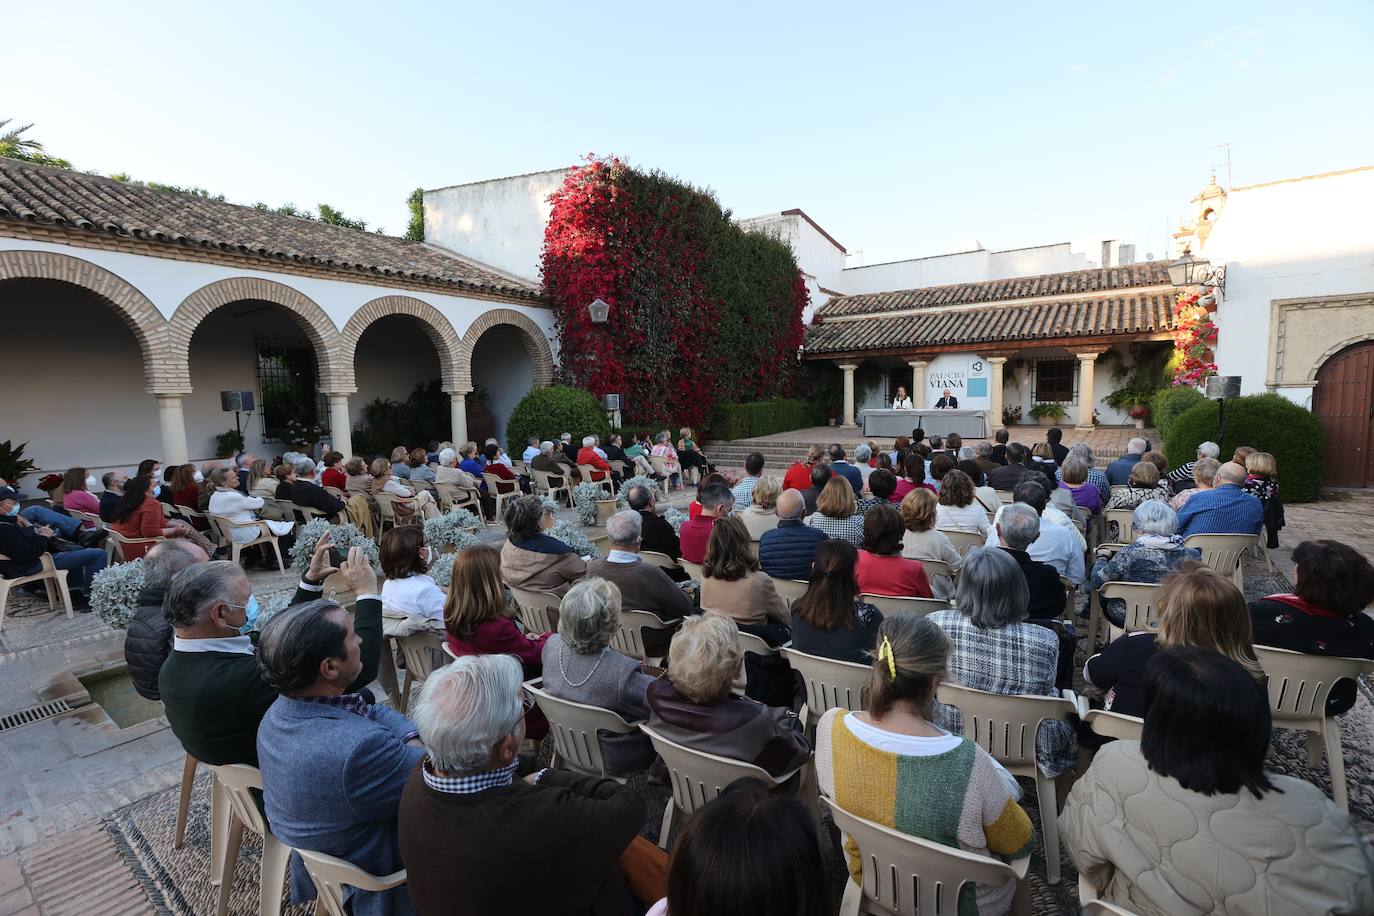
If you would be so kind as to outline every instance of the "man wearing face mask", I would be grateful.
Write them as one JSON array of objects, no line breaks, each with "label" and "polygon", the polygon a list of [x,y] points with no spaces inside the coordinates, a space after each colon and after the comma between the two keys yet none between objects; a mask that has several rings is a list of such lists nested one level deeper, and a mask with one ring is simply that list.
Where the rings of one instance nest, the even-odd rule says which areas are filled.
[{"label": "man wearing face mask", "polygon": [[[95,546],[73,549],[75,544],[60,539],[59,532],[42,516],[32,519],[20,514],[17,490],[0,487],[0,554],[8,558],[0,561],[0,574],[7,578],[34,574],[40,570],[42,554],[49,553],[56,568],[69,571],[67,581],[72,594],[73,608],[83,611],[89,610],[89,596],[93,578],[107,563],[107,552],[101,547]],[[80,544],[101,542],[92,538],[97,532],[82,529],[79,521],[44,510],[48,514],[69,524],[63,526],[62,536],[77,538]]]},{"label": "man wearing face mask", "polygon": [[[235,763],[258,765],[256,739],[258,724],[278,694],[262,677],[257,663],[254,625],[259,607],[248,577],[236,563],[217,560],[189,567],[173,577],[164,600],[164,615],[174,629],[173,647],[159,674],[158,685],[168,723],[188,754],[203,762],[216,765]],[[320,598],[326,577],[341,571],[351,592],[357,595],[355,629],[361,639],[361,671],[348,689],[361,692],[376,676],[382,646],[381,607],[375,574],[360,549],[355,547],[339,569],[329,565],[329,535],[320,538],[292,604]]]},{"label": "man wearing face mask", "polygon": [[119,471],[110,471],[102,475],[101,481],[104,489],[99,498],[99,515],[104,522],[110,522],[111,513],[122,496],[129,475]]}]

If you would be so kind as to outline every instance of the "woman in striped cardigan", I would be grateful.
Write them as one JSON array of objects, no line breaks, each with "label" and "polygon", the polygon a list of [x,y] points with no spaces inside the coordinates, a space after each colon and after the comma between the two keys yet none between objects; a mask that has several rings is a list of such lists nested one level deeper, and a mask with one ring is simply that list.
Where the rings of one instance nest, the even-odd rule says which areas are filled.
[{"label": "woman in striped cardigan", "polygon": [[[877,657],[870,676],[866,711],[859,714],[832,708],[818,723],[815,762],[820,790],[850,813],[903,832],[975,853],[1011,858],[1027,855],[1036,843],[1029,818],[1019,805],[1020,790],[1016,782],[989,754],[965,737],[950,734],[932,723],[934,697],[953,647],[947,635],[931,620],[904,613],[887,617],[879,628]],[[1016,889],[1014,881],[1001,886],[966,886],[959,896],[959,914],[999,914],[1008,912]],[[846,839],[846,853],[852,880],[862,881],[860,852],[851,839]]]}]

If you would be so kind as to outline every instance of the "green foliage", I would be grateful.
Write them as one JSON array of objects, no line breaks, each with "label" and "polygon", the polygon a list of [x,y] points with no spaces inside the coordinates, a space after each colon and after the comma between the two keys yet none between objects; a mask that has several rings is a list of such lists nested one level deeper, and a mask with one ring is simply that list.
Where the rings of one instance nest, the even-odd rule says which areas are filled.
[{"label": "green foliage", "polygon": [[42,143],[22,136],[34,125],[30,124],[12,128],[7,127],[13,119],[0,119],[0,157],[16,159],[42,165],[71,168],[71,163],[67,160],[46,154]]},{"label": "green foliage", "polygon": [[597,435],[605,439],[610,431],[607,415],[596,398],[586,390],[561,386],[534,389],[516,405],[507,423],[507,442],[510,452],[519,454],[530,436],[556,441],[563,431],[571,433],[575,443],[587,435]]},{"label": "green foliage", "polygon": [[420,242],[424,241],[425,233],[423,207],[423,188],[416,188],[407,199],[407,204],[410,214],[410,218],[404,238]]},{"label": "green foliage", "polygon": [[23,477],[31,472],[37,464],[32,460],[23,458],[24,451],[28,443],[22,443],[17,446],[12,446],[12,440],[6,440],[0,443],[0,477],[15,485]]},{"label": "green foliage", "polygon": [[728,440],[758,436],[819,425],[825,423],[825,411],[817,403],[791,399],[766,400],[739,404],[727,403],[717,404],[713,416],[710,429],[713,438]]},{"label": "green foliage", "polygon": [[440,389],[440,379],[432,379],[426,383],[419,383],[404,402],[388,399],[376,398],[363,407],[363,423],[355,425],[351,438],[356,455],[390,455],[391,450],[399,444],[412,448],[424,445],[431,441],[444,441],[450,436],[450,398]]},{"label": "green foliage", "polygon": [[216,436],[216,457],[223,458],[232,457],[245,447],[244,436],[236,429],[232,429]]},{"label": "green foliage", "polygon": [[1030,410],[1030,415],[1038,419],[1048,417],[1056,419],[1062,419],[1068,415],[1067,409],[1062,404],[1053,402],[1045,402],[1034,404]]},{"label": "green foliage", "polygon": [[347,218],[340,210],[321,202],[318,206],[318,220],[324,223],[362,231],[367,229],[366,222]]},{"label": "green foliage", "polygon": [[161,183],[152,181],[144,182],[134,182],[126,177],[131,183],[141,184],[153,190],[180,193],[207,199],[218,202],[226,202],[225,194],[213,194],[205,188],[194,186],[186,187]]},{"label": "green foliage", "polygon": [[1167,437],[1175,419],[1192,407],[1206,399],[1197,388],[1190,386],[1176,386],[1161,389],[1154,394],[1149,403],[1153,425],[1160,433],[1162,437]]},{"label": "green foliage", "polygon": [[1314,414],[1278,395],[1266,393],[1228,400],[1225,405],[1225,428],[1222,438],[1218,439],[1218,402],[1202,400],[1175,418],[1165,439],[1165,455],[1174,467],[1194,458],[1198,444],[1209,440],[1218,442],[1223,458],[1229,457],[1239,445],[1245,445],[1273,454],[1277,462],[1282,498],[1289,503],[1314,501],[1318,498],[1325,465],[1325,442],[1321,422]]},{"label": "green foliage", "polygon": [[1122,386],[1113,391],[1102,400],[1106,405],[1118,410],[1124,411],[1137,404],[1149,405],[1152,398],[1160,387],[1159,380],[1144,372],[1135,371]]}]

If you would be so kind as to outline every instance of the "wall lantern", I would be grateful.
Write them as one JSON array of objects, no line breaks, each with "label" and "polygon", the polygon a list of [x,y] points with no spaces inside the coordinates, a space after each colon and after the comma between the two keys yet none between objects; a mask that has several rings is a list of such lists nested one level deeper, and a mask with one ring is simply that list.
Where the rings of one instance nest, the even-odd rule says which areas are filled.
[{"label": "wall lantern", "polygon": [[609,304],[599,297],[587,306],[591,322],[595,324],[605,324],[608,319],[610,308]]},{"label": "wall lantern", "polygon": [[1216,287],[1224,294],[1225,290],[1226,267],[1213,267],[1209,261],[1193,257],[1191,254],[1184,254],[1181,258],[1170,263],[1167,267],[1168,276],[1172,285],[1176,287],[1183,287],[1195,285],[1204,285]]}]

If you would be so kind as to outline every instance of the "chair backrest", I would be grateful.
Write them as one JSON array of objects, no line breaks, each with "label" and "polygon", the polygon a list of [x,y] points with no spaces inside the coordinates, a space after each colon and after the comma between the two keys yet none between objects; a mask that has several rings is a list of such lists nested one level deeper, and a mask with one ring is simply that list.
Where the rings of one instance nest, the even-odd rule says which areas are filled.
[{"label": "chair backrest", "polygon": [[543,592],[511,587],[511,592],[517,606],[519,618],[528,633],[541,634],[553,629],[548,611],[549,607],[557,608],[562,603],[558,596]]},{"label": "chair backrest", "polygon": [[582,464],[580,462],[577,466],[578,470],[581,475],[583,482],[594,482],[599,483],[603,480],[608,479],[606,471],[602,471],[589,464]]},{"label": "chair backrest", "polygon": [[257,767],[241,764],[231,764],[210,767],[220,785],[224,789],[230,808],[238,819],[257,834],[265,836],[268,832],[268,828],[250,789],[262,790],[263,786],[261,774]]},{"label": "chair backrest", "polygon": [[68,513],[73,517],[85,522],[91,523],[96,530],[103,530],[107,528],[106,523],[96,514],[73,509],[67,509]]},{"label": "chair backrest", "polygon": [[950,683],[941,683],[937,692],[938,701],[959,708],[962,714],[964,734],[1009,769],[1013,767],[1034,767],[1036,763],[1036,735],[1041,721],[1061,719],[1078,711],[1072,702],[1060,697],[997,694]]},{"label": "chair backrest", "polygon": [[643,723],[638,726],[648,737],[666,765],[672,786],[674,805],[684,813],[689,814],[720,795],[722,791],[737,780],[748,777],[758,778],[771,787],[788,780],[794,774],[790,773],[775,779],[765,770],[755,765],[682,746],[659,734]]},{"label": "chair backrest", "polygon": [[931,558],[917,558],[921,564],[928,578],[932,578],[937,576],[950,577],[954,575],[953,571],[949,564],[943,560]]},{"label": "chair backrest", "polygon": [[1098,896],[1098,890],[1086,877],[1080,874],[1078,884],[1078,893],[1083,913],[1104,916],[1136,916],[1133,912],[1101,900]]},{"label": "chair backrest", "polygon": [[1061,619],[1067,622],[1073,622],[1076,608],[1076,599],[1078,592],[1079,585],[1066,577],[1061,575],[1059,579],[1061,586],[1065,590],[1066,600],[1064,609],[1061,615]]},{"label": "chair backrest", "polygon": [[345,885],[370,891],[384,891],[406,883],[406,871],[402,869],[388,876],[376,876],[364,871],[346,860],[318,852],[296,848],[318,892],[316,914],[322,913],[326,916],[347,916],[348,911],[345,907],[343,889]]},{"label": "chair backrest", "polygon": [[425,479],[411,478],[408,484],[417,492],[428,490],[432,492],[436,492],[436,487],[435,483]]},{"label": "chair backrest", "polygon": [[115,553],[121,562],[128,561],[124,551],[125,546],[134,546],[142,544],[150,545],[164,541],[165,537],[159,536],[147,538],[128,538],[121,535],[111,527],[108,536],[115,546]]},{"label": "chair backrest", "polygon": [[406,664],[407,672],[412,675],[416,682],[422,682],[436,669],[434,653],[441,652],[446,642],[442,634],[429,630],[422,630],[403,636],[397,637],[396,640],[401,649]]},{"label": "chair backrest", "polygon": [[808,723],[833,707],[858,712],[863,709],[862,694],[868,682],[871,669],[869,666],[811,655],[789,647],[783,647],[781,651],[793,669],[801,675],[807,694]]},{"label": "chair backrest", "polygon": [[1001,490],[996,490],[995,492],[1002,503],[1007,504],[1014,502],[1014,495],[1013,491]]},{"label": "chair backrest", "polygon": [[611,646],[624,654],[641,661],[646,661],[648,657],[643,640],[643,630],[671,630],[676,628],[677,624],[663,621],[656,615],[648,611],[632,609],[621,609],[619,627],[611,637]]},{"label": "chair backrest", "polygon": [[1138,583],[1111,581],[1103,584],[1099,592],[1102,599],[1122,599],[1125,603],[1125,630],[1130,631],[1147,629],[1153,630],[1158,628],[1158,597],[1164,586],[1156,583]]},{"label": "chair backrest", "polygon": [[[545,492],[549,492],[566,489],[568,486],[568,477],[565,475],[554,475],[550,472],[535,469],[531,468],[531,475],[534,481],[536,489]],[[565,482],[559,486],[554,486],[550,479],[553,476],[557,476]]]},{"label": "chair backrest", "polygon": [[554,697],[543,690],[540,680],[524,683],[524,688],[533,697],[547,719],[561,763],[574,770],[590,775],[607,776],[598,738],[598,730],[614,734],[629,734],[637,732],[637,727],[627,722],[617,714],[603,708]]},{"label": "chair backrest", "polygon": [[681,567],[678,562],[666,554],[658,551],[641,550],[639,554],[642,560],[652,565],[668,570],[680,569]]},{"label": "chair backrest", "polygon": [[948,609],[952,606],[946,599],[902,596],[887,596],[868,593],[860,595],[860,600],[872,604],[887,614],[899,612],[908,612],[920,616],[924,616],[934,611]]},{"label": "chair backrest", "polygon": [[1254,650],[1266,675],[1272,716],[1276,723],[1289,723],[1284,727],[1297,727],[1304,722],[1318,722],[1324,718],[1326,701],[1335,682],[1345,678],[1354,679],[1363,673],[1374,671],[1374,661],[1338,656],[1322,656],[1257,645]]},{"label": "chair backrest", "polygon": [[491,496],[504,495],[499,485],[503,483],[510,484],[510,481],[506,481],[494,474],[489,472],[483,472],[482,477],[488,488],[488,492]]},{"label": "chair backrest", "polygon": [[986,538],[976,533],[943,529],[938,529],[946,536],[958,552],[962,555],[968,553],[971,549],[986,546]]},{"label": "chair backrest", "polygon": [[775,655],[779,653],[779,648],[769,644],[766,640],[757,635],[740,630],[737,633],[737,643],[742,653],[749,653],[761,655]]},{"label": "chair backrest", "polygon": [[809,582],[799,580],[783,579],[775,577],[770,577],[773,585],[778,594],[789,606],[801,598],[809,588]]},{"label": "chair backrest", "polygon": [[994,859],[896,831],[850,813],[830,799],[822,796],[821,801],[830,809],[836,827],[853,839],[861,852],[863,897],[872,901],[884,912],[907,916],[955,913],[959,911],[959,894],[964,885],[970,882],[998,886],[1017,880],[1017,873],[1010,865]]},{"label": "chair backrest", "polygon": [[247,524],[235,522],[225,516],[207,513],[206,517],[219,533],[222,545],[230,545],[234,543],[233,534],[234,530],[251,530],[255,532],[253,541],[238,542],[243,546],[247,546],[252,543],[256,543],[271,537],[270,530],[264,522],[256,521]]},{"label": "chair backrest", "polygon": [[1105,537],[1110,537],[1110,524],[1115,521],[1118,526],[1117,541],[1124,543],[1132,543],[1135,538],[1133,531],[1133,509],[1116,508],[1116,509],[1104,509],[1102,515],[1108,528]]},{"label": "chair backrest", "polygon": [[346,499],[345,491],[339,488],[331,486],[324,486],[323,489],[328,493],[340,499]]},{"label": "chair backrest", "polygon": [[703,576],[703,569],[702,564],[695,563],[682,559],[680,563],[682,567],[688,574],[690,578],[696,581],[700,581]]},{"label": "chair backrest", "polygon": [[395,522],[395,517],[392,503],[395,498],[394,494],[388,493],[384,491],[378,491],[373,494],[379,506],[382,520]]},{"label": "chair backrest", "polygon": [[1143,724],[1143,718],[1125,715],[1104,710],[1090,710],[1083,719],[1093,732],[1099,735],[1124,740],[1140,740]]},{"label": "chair backrest", "polygon": [[1195,534],[1184,539],[1184,546],[1198,548],[1202,551],[1202,562],[1210,568],[1222,575],[1239,577],[1239,572],[1244,553],[1259,540],[1257,536],[1250,534]]}]

